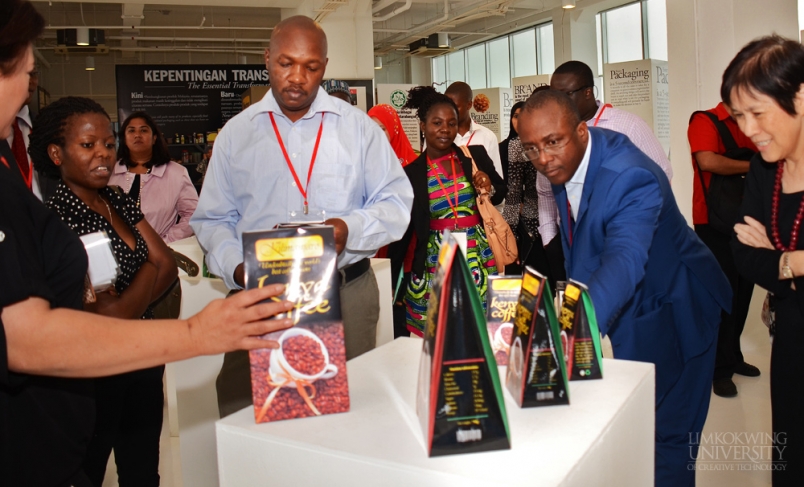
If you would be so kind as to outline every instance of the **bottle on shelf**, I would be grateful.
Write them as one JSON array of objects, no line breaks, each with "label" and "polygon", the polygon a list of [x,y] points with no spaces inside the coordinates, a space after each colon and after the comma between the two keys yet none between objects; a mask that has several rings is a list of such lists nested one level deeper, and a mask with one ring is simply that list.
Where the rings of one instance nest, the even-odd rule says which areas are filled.
[{"label": "bottle on shelf", "polygon": [[182,134],[180,137],[180,142],[181,144],[185,144],[185,135]]}]

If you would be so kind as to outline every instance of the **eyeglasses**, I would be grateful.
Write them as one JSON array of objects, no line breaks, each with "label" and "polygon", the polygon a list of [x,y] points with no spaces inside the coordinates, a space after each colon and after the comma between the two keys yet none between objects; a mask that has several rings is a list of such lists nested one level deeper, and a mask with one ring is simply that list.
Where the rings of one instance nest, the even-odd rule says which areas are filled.
[{"label": "eyeglasses", "polygon": [[580,92],[587,89],[592,88],[592,86],[587,85],[571,91],[564,92],[566,95],[571,97],[572,96],[576,93]]},{"label": "eyeglasses", "polygon": [[570,140],[567,140],[562,143],[555,141],[549,141],[546,146],[540,149],[535,146],[523,148],[523,154],[531,161],[538,161],[541,153],[548,155],[555,155],[559,153],[569,144]]}]

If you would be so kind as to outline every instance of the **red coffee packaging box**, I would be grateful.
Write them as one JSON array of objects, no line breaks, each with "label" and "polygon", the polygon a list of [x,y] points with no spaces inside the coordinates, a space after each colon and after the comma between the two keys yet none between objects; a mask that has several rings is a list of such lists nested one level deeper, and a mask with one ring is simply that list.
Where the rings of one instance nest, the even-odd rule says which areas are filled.
[{"label": "red coffee packaging box", "polygon": [[552,295],[547,279],[533,269],[526,266],[522,281],[522,286],[514,320],[514,331],[506,374],[506,386],[517,404],[522,408],[569,404],[569,391],[566,368],[560,338],[560,332],[553,305]]},{"label": "red coffee packaging box", "polygon": [[350,408],[343,326],[340,307],[339,292],[340,277],[338,272],[333,227],[317,225],[302,226],[294,225],[289,227],[243,234],[245,289],[260,288],[277,282],[287,286],[284,294],[273,299],[286,299],[296,304],[292,310],[275,318],[293,318],[294,326],[286,330],[266,334],[262,338],[279,342],[279,349],[258,349],[249,352],[255,420],[259,423],[345,412]]},{"label": "red coffee packaging box", "polygon": [[429,457],[465,453],[510,449],[510,434],[500,379],[489,341],[484,312],[472,274],[454,237],[445,233],[429,297],[418,383],[417,409]]},{"label": "red coffee packaging box", "polygon": [[508,355],[513,333],[513,323],[522,282],[522,278],[518,276],[490,276],[487,294],[487,323],[490,342],[498,366],[504,366],[508,364]]},{"label": "red coffee packaging box", "polygon": [[601,340],[594,308],[586,286],[576,281],[571,280],[563,284],[564,291],[558,320],[561,327],[561,336],[570,380],[590,380],[603,378]]}]

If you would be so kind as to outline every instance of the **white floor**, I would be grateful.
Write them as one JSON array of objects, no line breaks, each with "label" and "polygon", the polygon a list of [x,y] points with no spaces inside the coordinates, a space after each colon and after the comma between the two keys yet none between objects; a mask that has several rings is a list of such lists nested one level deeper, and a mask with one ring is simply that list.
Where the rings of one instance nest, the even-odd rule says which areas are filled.
[{"label": "white floor", "polygon": [[[735,376],[734,380],[738,388],[738,397],[727,399],[712,395],[709,413],[702,437],[696,478],[698,487],[762,487],[771,485],[769,451],[771,426],[769,384],[770,345],[767,330],[759,318],[759,311],[766,292],[756,287],[748,320],[742,336],[742,348],[746,362],[757,366],[763,374],[757,378]],[[171,438],[168,433],[166,412],[165,420],[160,447],[161,451],[160,473],[163,487],[182,487],[178,438]],[[116,469],[111,457],[103,487],[117,487]]]}]

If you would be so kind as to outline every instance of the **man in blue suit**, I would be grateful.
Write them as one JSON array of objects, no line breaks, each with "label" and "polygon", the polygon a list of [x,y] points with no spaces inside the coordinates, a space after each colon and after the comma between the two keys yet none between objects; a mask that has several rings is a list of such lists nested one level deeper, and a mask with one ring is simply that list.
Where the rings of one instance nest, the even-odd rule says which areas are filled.
[{"label": "man in blue suit", "polygon": [[593,301],[601,333],[610,337],[615,358],[648,362],[656,365],[656,417],[655,486],[694,486],[698,440],[708,412],[720,309],[730,310],[731,288],[713,255],[687,224],[678,209],[665,173],[624,135],[604,129],[589,128],[582,120],[567,94],[552,90],[532,94],[519,117],[519,133],[525,154],[552,185],[560,215],[560,227],[568,277],[587,284]]}]

